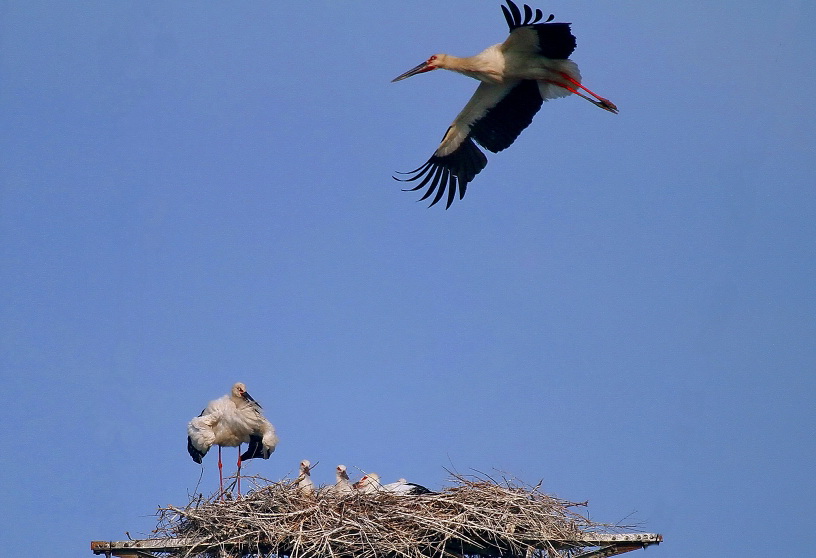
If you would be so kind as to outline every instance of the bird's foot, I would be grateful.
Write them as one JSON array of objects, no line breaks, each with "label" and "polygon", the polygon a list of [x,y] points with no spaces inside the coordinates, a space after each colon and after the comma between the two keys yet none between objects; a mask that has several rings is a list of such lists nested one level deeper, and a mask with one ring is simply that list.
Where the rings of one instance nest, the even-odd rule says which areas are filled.
[{"label": "bird's foot", "polygon": [[599,101],[593,101],[596,106],[613,113],[618,115],[618,109],[615,104],[607,99],[599,97]]}]

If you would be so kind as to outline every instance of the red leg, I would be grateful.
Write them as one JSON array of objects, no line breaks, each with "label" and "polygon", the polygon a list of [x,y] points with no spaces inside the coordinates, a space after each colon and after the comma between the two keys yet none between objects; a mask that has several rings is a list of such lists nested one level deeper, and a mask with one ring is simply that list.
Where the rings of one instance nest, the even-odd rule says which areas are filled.
[{"label": "red leg", "polygon": [[242,462],[241,457],[241,446],[239,443],[238,450],[238,458],[237,465],[238,469],[237,474],[237,486],[238,498],[241,495],[240,476]]},{"label": "red leg", "polygon": [[219,470],[220,488],[220,497],[223,501],[224,496],[223,481],[223,474],[222,470],[223,468],[221,456],[221,447],[219,444],[218,449],[218,466]]},{"label": "red leg", "polygon": [[610,101],[598,95],[586,87],[567,73],[561,72],[562,77],[571,83],[577,88],[582,89],[597,99],[598,101],[593,100],[582,94],[575,89],[562,84],[558,84],[575,94],[583,97],[599,107],[614,113],[618,112],[617,107]]}]

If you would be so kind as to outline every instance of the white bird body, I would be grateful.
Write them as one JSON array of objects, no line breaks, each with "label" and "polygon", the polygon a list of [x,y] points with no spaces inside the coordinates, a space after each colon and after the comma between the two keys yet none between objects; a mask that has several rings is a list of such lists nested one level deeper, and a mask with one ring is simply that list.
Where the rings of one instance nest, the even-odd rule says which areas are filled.
[{"label": "white bird body", "polygon": [[358,482],[354,483],[353,487],[360,493],[365,494],[371,494],[382,490],[382,486],[380,482],[380,476],[376,473],[368,473],[361,478]]},{"label": "white bird body", "polygon": [[[219,459],[218,463],[220,479],[221,493],[223,497],[223,478],[221,456],[221,447],[238,447],[239,454],[237,480],[240,495],[240,473],[242,461],[259,457],[267,460],[279,441],[274,426],[262,415],[261,407],[247,392],[244,384],[239,382],[233,385],[230,393],[210,402],[198,417],[193,418],[188,424],[188,452],[195,463],[202,463],[202,459],[213,445],[217,445],[219,449]],[[247,451],[241,454],[240,447],[244,443],[250,444]]]},{"label": "white bird body", "polygon": [[353,494],[356,491],[350,482],[345,465],[338,465],[336,469],[336,483],[331,488],[331,493],[340,496],[344,496]]},{"label": "white bird body", "polygon": [[[414,175],[401,181],[422,180],[411,192],[428,186],[422,200],[437,192],[430,205],[437,203],[448,190],[446,208],[451,206],[458,188],[460,200],[464,195],[467,185],[487,164],[486,156],[477,148],[476,143],[495,153],[509,147],[530,123],[543,101],[575,94],[610,112],[617,113],[616,105],[583,87],[578,66],[569,58],[575,47],[575,37],[570,33],[569,23],[548,23],[537,23],[544,15],[524,4],[524,17],[513,1],[507,0],[508,7],[501,6],[511,33],[503,43],[492,45],[477,55],[463,58],[445,54],[437,54],[392,81],[398,81],[417,74],[437,69],[447,69],[476,79],[481,82],[475,93],[451,124],[438,148],[424,165],[407,174]],[[585,90],[591,97],[579,91]]]},{"label": "white bird body", "polygon": [[383,489],[388,492],[398,495],[415,495],[432,493],[431,491],[425,487],[417,484],[408,482],[406,479],[402,478],[396,482],[383,485]]},{"label": "white bird body", "polygon": [[[225,447],[239,447],[243,442],[251,445],[252,454],[242,456],[243,461],[257,456],[266,459],[275,450],[278,440],[274,426],[262,415],[260,405],[247,394],[245,385],[239,382],[234,385],[230,393],[210,402],[198,417],[193,418],[188,425],[188,448],[194,460],[200,463],[202,458],[213,445]],[[253,442],[258,445],[257,449],[252,447]]]},{"label": "white bird body", "polygon": [[402,478],[396,482],[383,485],[380,481],[380,476],[376,473],[368,473],[359,480],[354,486],[360,493],[369,494],[380,492],[385,492],[401,496],[410,495],[414,495],[432,493],[429,489],[414,483],[409,483],[406,479]]}]

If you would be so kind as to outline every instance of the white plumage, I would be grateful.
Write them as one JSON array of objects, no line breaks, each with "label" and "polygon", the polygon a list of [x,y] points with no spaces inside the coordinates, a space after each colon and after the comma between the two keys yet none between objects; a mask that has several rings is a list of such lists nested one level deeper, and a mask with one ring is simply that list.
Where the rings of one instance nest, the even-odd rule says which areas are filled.
[{"label": "white plumage", "polygon": [[399,495],[415,495],[432,493],[431,491],[425,487],[417,484],[408,482],[405,478],[401,478],[396,482],[387,484],[382,487],[385,491]]},{"label": "white plumage", "polygon": [[[240,470],[242,461],[254,458],[268,459],[278,443],[278,438],[274,427],[262,414],[260,405],[247,393],[246,386],[239,382],[233,385],[230,393],[210,402],[198,417],[193,418],[188,425],[188,452],[196,463],[201,463],[203,458],[213,445],[219,446],[219,473],[222,469],[220,447],[238,447],[239,454],[238,463],[238,478],[240,483]],[[248,450],[241,455],[240,447],[244,443],[249,444]],[[223,492],[223,477],[221,473],[221,486]]]},{"label": "white plumage", "polygon": [[380,482],[380,476],[376,473],[368,473],[359,480],[353,486],[357,491],[363,494],[371,494],[382,490],[382,486]]},{"label": "white plumage", "polygon": [[369,494],[379,492],[386,492],[401,496],[408,495],[415,495],[432,493],[426,487],[413,483],[409,483],[406,479],[402,478],[396,482],[385,485],[381,484],[379,474],[375,473],[368,473],[353,485],[360,493]]},{"label": "white plumage", "polygon": [[354,489],[349,479],[346,466],[341,464],[336,467],[336,483],[331,488],[331,493],[340,496],[346,496],[354,493]]},{"label": "white plumage", "polygon": [[300,462],[299,475],[296,480],[297,487],[301,494],[310,496],[315,493],[315,487],[310,475],[312,466],[309,460],[304,460]]},{"label": "white plumage", "polygon": [[577,45],[568,23],[551,23],[552,15],[543,23],[541,10],[533,10],[525,4],[523,14],[511,0],[507,0],[507,6],[501,6],[510,31],[506,40],[470,57],[458,57],[446,54],[438,54],[392,80],[396,81],[437,69],[446,69],[477,79],[480,83],[474,94],[449,127],[436,151],[424,165],[405,174],[412,175],[400,181],[420,181],[410,192],[428,188],[421,201],[436,193],[430,205],[438,203],[447,191],[446,208],[452,204],[458,190],[460,200],[464,195],[468,184],[487,165],[487,159],[476,143],[494,153],[509,147],[530,123],[544,101],[575,94],[610,112],[617,113],[618,109],[613,103],[582,86],[579,68],[569,57]]}]

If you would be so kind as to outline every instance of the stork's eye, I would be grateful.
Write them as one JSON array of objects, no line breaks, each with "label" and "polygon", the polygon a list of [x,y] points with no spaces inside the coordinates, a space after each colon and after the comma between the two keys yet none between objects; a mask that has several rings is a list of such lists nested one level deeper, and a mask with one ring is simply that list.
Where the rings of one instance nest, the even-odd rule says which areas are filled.
[{"label": "stork's eye", "polygon": [[437,59],[437,56],[434,55],[429,58],[429,62],[434,61]]}]

